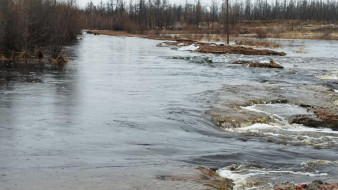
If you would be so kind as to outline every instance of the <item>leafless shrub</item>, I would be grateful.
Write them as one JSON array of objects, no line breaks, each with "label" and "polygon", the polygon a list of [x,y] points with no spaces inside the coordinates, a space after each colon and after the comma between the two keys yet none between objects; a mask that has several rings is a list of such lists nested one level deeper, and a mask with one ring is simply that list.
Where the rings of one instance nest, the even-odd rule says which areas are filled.
[{"label": "leafless shrub", "polygon": [[39,59],[43,59],[44,58],[44,54],[42,50],[39,48],[37,49],[36,49],[34,53],[35,57]]},{"label": "leafless shrub", "polygon": [[68,58],[62,55],[60,55],[56,58],[51,58],[53,57],[48,58],[48,60],[52,66],[52,68],[53,68],[59,71],[59,72],[63,72],[64,69],[69,60],[68,59]]},{"label": "leafless shrub", "polygon": [[1,0],[0,13],[0,52],[11,56],[16,59],[19,55],[14,55],[11,51],[18,51],[24,49],[31,52],[36,47],[50,47],[52,53],[55,58],[57,53],[61,54],[62,47],[76,39],[76,35],[80,32],[79,20],[79,11],[75,6],[74,1],[70,0],[66,2],[62,1],[46,0],[24,0],[20,1],[12,0]]},{"label": "leafless shrub", "polygon": [[30,54],[26,51],[24,50],[20,52],[19,53],[18,59],[19,58],[21,60],[28,60],[26,59],[30,58]]},{"label": "leafless shrub", "polygon": [[6,60],[7,59],[4,55],[0,55],[0,60]]},{"label": "leafless shrub", "polygon": [[257,37],[263,39],[261,38],[266,38],[267,36],[267,31],[263,29],[261,29],[261,28],[257,30],[256,33]]}]

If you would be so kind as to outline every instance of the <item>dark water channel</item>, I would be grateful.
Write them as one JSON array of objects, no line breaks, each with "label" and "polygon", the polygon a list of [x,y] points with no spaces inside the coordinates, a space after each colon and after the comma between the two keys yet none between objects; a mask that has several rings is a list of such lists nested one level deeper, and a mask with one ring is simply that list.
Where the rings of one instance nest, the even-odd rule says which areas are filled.
[{"label": "dark water channel", "polygon": [[[33,83],[11,82],[0,87],[0,189],[117,189],[152,188],[157,189],[155,175],[180,171],[176,168],[187,168],[201,165],[213,168],[221,168],[236,163],[253,163],[272,170],[303,171],[301,163],[310,160],[323,160],[336,161],[338,157],[338,147],[318,149],[307,146],[289,146],[269,143],[245,134],[223,131],[213,124],[205,115],[218,89],[227,84],[244,84],[262,80],[262,76],[274,74],[255,75],[246,68],[230,67],[223,66],[219,63],[211,64],[198,64],[183,60],[167,59],[166,56],[184,56],[198,54],[189,52],[156,47],[158,41],[139,38],[84,35],[82,40],[72,47],[74,58],[69,64],[66,73],[62,74],[49,73],[41,76],[44,83]],[[321,179],[334,181],[337,177],[337,166],[322,166],[315,171],[311,171],[314,175],[299,175],[298,180],[305,182],[314,179]],[[289,180],[293,175],[287,175],[279,181]],[[304,83],[314,80],[303,77]]]}]

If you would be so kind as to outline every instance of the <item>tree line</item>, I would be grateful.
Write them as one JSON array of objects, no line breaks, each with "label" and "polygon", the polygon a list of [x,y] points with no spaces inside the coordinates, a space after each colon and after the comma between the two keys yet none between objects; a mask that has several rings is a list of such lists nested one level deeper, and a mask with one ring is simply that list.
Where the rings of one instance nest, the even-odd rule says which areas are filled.
[{"label": "tree line", "polygon": [[[136,0],[132,1],[124,0],[108,0],[97,4],[89,3],[83,10],[77,7],[75,0],[0,0],[0,54],[9,54],[11,50],[18,51],[25,50],[32,51],[37,48],[49,48],[54,58],[62,51],[62,47],[76,39],[76,36],[82,28],[91,29],[105,29],[118,30],[132,32],[143,32],[147,30],[154,30],[159,32],[164,29],[183,29],[187,30],[204,28],[221,30],[225,28],[220,27],[225,21],[225,1],[212,0],[206,5],[197,0],[193,3],[186,2],[178,5],[169,2],[169,0]],[[338,17],[338,1],[334,0],[277,0],[273,1],[269,0],[248,0],[242,1],[234,0],[230,0],[229,13],[230,11],[230,21],[233,25],[242,20],[250,21],[261,20],[304,20],[337,21]]]},{"label": "tree line", "polygon": [[74,0],[63,1],[49,0],[0,0],[0,54],[2,54],[10,56],[11,52],[16,51],[34,51],[34,49],[41,48],[48,49],[53,57],[57,57],[61,52],[64,46],[76,39],[76,35],[79,33],[81,28],[79,24],[80,12],[75,3]]},{"label": "tree line", "polygon": [[[213,28],[215,23],[224,23],[226,10],[225,1],[221,3],[216,0],[211,0],[208,5],[204,5],[198,0],[194,3],[187,3],[178,5],[169,3],[167,0],[138,0],[135,2],[131,1],[127,3],[123,0],[109,0],[108,2],[95,5],[90,1],[83,12],[85,25],[89,28],[102,29],[108,29],[134,31],[141,31],[153,29],[180,29],[189,25],[198,27],[203,23],[209,28]],[[253,21],[258,20],[307,20],[330,21],[337,21],[338,17],[338,1],[334,0],[278,0],[274,1],[262,0],[248,0],[244,1],[231,0],[229,6],[230,22],[234,24],[241,20]]]}]

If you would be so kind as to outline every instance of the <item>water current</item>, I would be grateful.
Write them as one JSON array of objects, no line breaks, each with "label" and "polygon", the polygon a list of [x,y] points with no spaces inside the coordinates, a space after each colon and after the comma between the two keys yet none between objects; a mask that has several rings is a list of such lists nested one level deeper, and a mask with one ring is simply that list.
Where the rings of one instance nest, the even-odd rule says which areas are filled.
[{"label": "water current", "polygon": [[[320,179],[327,181],[338,181],[338,166],[336,162],[338,157],[338,134],[328,129],[320,129],[332,142],[332,146],[314,147],[307,144],[285,144],[269,143],[259,135],[236,130],[224,130],[217,127],[205,114],[213,105],[224,86],[259,83],[263,80],[292,84],[329,84],[333,89],[338,89],[336,79],[327,80],[316,77],[337,70],[338,42],[309,40],[285,40],[284,50],[289,54],[285,57],[274,58],[286,68],[282,71],[256,68],[252,69],[226,63],[242,58],[268,61],[270,57],[260,56],[226,55],[210,55],[214,63],[197,63],[184,59],[170,59],[171,56],[201,56],[196,52],[174,50],[169,47],[155,47],[159,41],[133,37],[98,36],[83,34],[82,39],[75,45],[68,47],[72,56],[65,73],[29,73],[42,79],[43,83],[28,83],[14,80],[0,87],[0,189],[171,189],[196,189],[196,187],[179,184],[161,182],[154,176],[164,174],[184,174],[187,168],[202,166],[218,169],[221,174],[235,179],[239,186],[250,181],[265,181],[259,185],[267,187],[271,184],[288,181],[299,183]],[[251,109],[262,110],[276,115],[284,113],[270,110],[286,109],[282,107],[267,108],[256,106]],[[275,130],[262,131],[268,136],[279,135],[281,131]],[[306,52],[302,54],[294,53],[299,46],[303,46]],[[324,164],[312,165],[307,163],[318,160],[325,160]],[[241,166],[237,171],[226,170],[230,165]],[[292,136],[292,130],[288,130],[284,135]],[[302,74],[294,75],[289,74],[293,70]]]}]

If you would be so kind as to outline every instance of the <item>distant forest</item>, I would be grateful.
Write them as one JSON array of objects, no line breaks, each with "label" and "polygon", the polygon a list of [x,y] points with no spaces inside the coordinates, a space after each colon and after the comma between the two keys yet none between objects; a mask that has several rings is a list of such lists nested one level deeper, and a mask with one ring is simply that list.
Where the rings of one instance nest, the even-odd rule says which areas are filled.
[{"label": "distant forest", "polygon": [[[199,0],[194,3],[187,3],[180,5],[171,4],[166,0],[142,0],[130,1],[126,3],[129,0],[112,0],[96,5],[89,3],[84,9],[80,9],[74,0],[0,0],[0,54],[9,54],[11,50],[19,51],[23,50],[32,51],[37,48],[44,47],[50,48],[51,53],[54,57],[61,52],[63,46],[75,40],[77,35],[81,29],[106,29],[126,31],[137,33],[149,30],[176,29],[174,30],[186,29],[211,28],[218,27],[225,22],[225,0],[221,3],[216,0],[211,0],[208,5],[202,5]],[[229,8],[230,14],[229,19],[232,24],[242,21],[271,20],[306,20],[329,21],[337,21],[338,17],[338,1],[334,0],[285,0],[281,1],[277,0],[273,3],[270,3],[266,0],[246,0],[244,3],[240,1],[229,0],[230,4]]]},{"label": "distant forest", "polygon": [[[208,5],[203,5],[197,0],[195,4],[187,3],[180,5],[171,4],[166,0],[139,0],[133,4],[131,0],[128,5],[125,0],[111,0],[106,3],[101,2],[98,6],[89,2],[85,9],[85,20],[86,26],[90,28],[102,29],[126,30],[131,32],[155,29],[178,29],[183,28],[188,25],[192,25],[198,27],[201,23],[205,24],[209,27],[213,27],[215,23],[224,23],[226,12],[225,0],[220,3],[216,0],[211,0]],[[334,0],[281,0],[277,0],[273,3],[270,3],[266,0],[246,0],[245,3],[235,0],[229,0],[229,19],[232,24],[235,24],[241,20],[249,21],[262,20],[307,20],[330,21],[338,20],[338,1]]]}]

